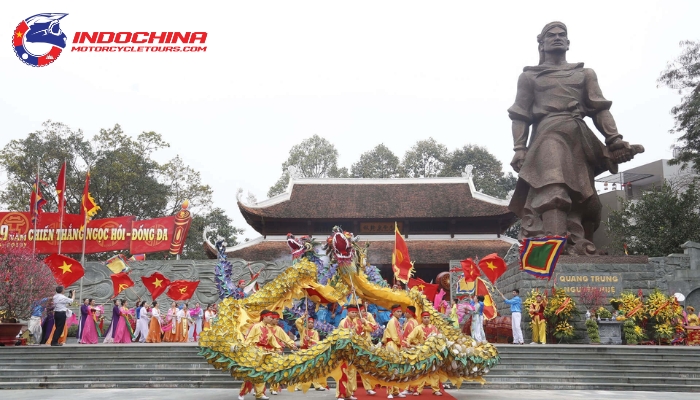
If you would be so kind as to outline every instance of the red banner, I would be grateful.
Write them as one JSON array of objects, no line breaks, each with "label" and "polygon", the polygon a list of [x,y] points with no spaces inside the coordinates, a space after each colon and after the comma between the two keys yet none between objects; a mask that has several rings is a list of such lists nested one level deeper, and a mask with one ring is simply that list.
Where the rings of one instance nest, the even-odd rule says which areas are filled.
[{"label": "red banner", "polygon": [[62,235],[62,245],[61,252],[65,254],[76,254],[82,252],[83,234],[86,233],[86,253],[129,250],[133,254],[151,253],[170,250],[174,241],[185,241],[182,237],[174,239],[175,226],[177,216],[173,216],[147,220],[137,221],[131,216],[91,220],[85,231],[79,230],[85,219],[82,215],[64,214],[62,230],[60,228],[60,218],[58,213],[43,213],[39,215],[35,231],[30,212],[0,212],[0,242],[15,242],[22,246],[31,247],[36,237],[36,248],[38,254],[49,254],[58,252],[58,237]]}]

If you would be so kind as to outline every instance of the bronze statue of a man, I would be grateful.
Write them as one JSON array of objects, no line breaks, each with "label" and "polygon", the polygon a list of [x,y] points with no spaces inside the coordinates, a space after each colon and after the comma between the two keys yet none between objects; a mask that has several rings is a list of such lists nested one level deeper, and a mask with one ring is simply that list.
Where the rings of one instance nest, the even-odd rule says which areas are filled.
[{"label": "bronze statue of a man", "polygon": [[[621,138],[609,109],[612,103],[603,97],[595,72],[579,63],[567,63],[566,56],[569,45],[566,26],[560,22],[553,22],[546,25],[537,39],[540,56],[539,65],[525,68],[518,81],[515,103],[508,110],[512,125],[515,153],[511,165],[520,176],[509,208],[521,218],[521,237],[537,237],[555,235],[568,237],[567,248],[568,253],[594,254],[596,250],[592,242],[593,234],[600,224],[601,206],[594,184],[594,178],[606,170],[617,174],[617,164],[631,160],[635,154],[643,152],[643,146],[632,146]],[[588,115],[605,139],[605,145],[598,139],[582,119]]]}]

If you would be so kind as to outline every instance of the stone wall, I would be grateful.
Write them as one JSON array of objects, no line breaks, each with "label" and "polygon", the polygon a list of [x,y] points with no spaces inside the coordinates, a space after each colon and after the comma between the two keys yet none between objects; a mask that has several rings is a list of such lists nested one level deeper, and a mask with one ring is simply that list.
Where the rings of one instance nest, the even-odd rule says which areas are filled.
[{"label": "stone wall", "polygon": [[[517,257],[513,257],[515,245],[507,258],[508,270],[497,282],[497,288],[509,298],[513,289],[518,288],[523,299],[532,289],[549,290],[554,284],[559,288],[566,288],[574,300],[578,301],[577,287],[588,286],[603,286],[610,290],[608,299],[619,296],[621,290],[636,293],[640,290],[646,296],[656,288],[667,294],[681,293],[687,297],[685,304],[700,309],[700,243],[688,242],[683,245],[684,254],[672,254],[666,257],[647,258],[646,256],[563,256],[559,259],[554,276],[551,281],[537,279],[519,269]],[[586,311],[579,305],[582,317],[574,321],[579,338],[578,342],[587,342],[583,317]],[[498,295],[495,301],[500,315],[510,315],[509,308]],[[531,334],[527,313],[523,312],[523,331],[527,341]],[[579,277],[578,282],[570,282],[568,277]]]}]

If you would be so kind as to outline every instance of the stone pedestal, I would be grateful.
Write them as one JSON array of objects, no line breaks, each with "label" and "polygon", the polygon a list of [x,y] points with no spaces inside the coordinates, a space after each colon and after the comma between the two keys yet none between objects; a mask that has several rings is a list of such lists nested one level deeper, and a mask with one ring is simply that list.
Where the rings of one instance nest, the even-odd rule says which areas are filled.
[{"label": "stone pedestal", "polygon": [[622,323],[618,321],[598,321],[599,331],[600,338],[601,344],[607,345],[609,344],[618,345],[622,344]]}]

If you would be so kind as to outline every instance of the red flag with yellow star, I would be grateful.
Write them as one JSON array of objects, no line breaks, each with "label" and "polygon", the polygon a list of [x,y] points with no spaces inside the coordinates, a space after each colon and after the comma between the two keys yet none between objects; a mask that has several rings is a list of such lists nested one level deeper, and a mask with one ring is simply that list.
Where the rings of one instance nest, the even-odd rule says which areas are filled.
[{"label": "red flag with yellow star", "polygon": [[488,255],[484,257],[479,261],[478,266],[483,272],[490,281],[494,284],[498,278],[506,272],[507,266],[504,260],[495,253]]},{"label": "red flag with yellow star", "polygon": [[464,274],[464,278],[465,282],[474,282],[481,274],[473,260],[471,258],[467,258],[467,259],[460,261],[461,266]]},{"label": "red flag with yellow star", "polygon": [[415,278],[410,278],[408,282],[408,287],[412,289],[415,287],[424,294],[429,301],[433,302],[437,293],[439,289],[439,284],[434,284],[428,283],[419,278],[413,279]]},{"label": "red flag with yellow star", "polygon": [[112,274],[110,277],[113,283],[114,295],[111,297],[113,298],[120,294],[124,290],[130,287],[134,287],[134,283],[127,273],[121,272],[116,274]]},{"label": "red flag with yellow star", "polygon": [[151,275],[147,277],[142,276],[141,279],[144,285],[151,294],[152,299],[156,299],[166,291],[167,287],[171,284],[170,280],[163,275],[159,272],[156,272]]},{"label": "red flag with yellow star", "polygon": [[190,299],[193,295],[200,282],[199,280],[195,281],[178,280],[172,282],[169,287],[167,291],[167,296],[174,300],[185,300]]},{"label": "red flag with yellow star", "polygon": [[78,261],[66,256],[57,254],[52,254],[44,259],[44,263],[49,267],[58,283],[63,286],[66,287],[70,286],[84,276],[84,269]]}]

